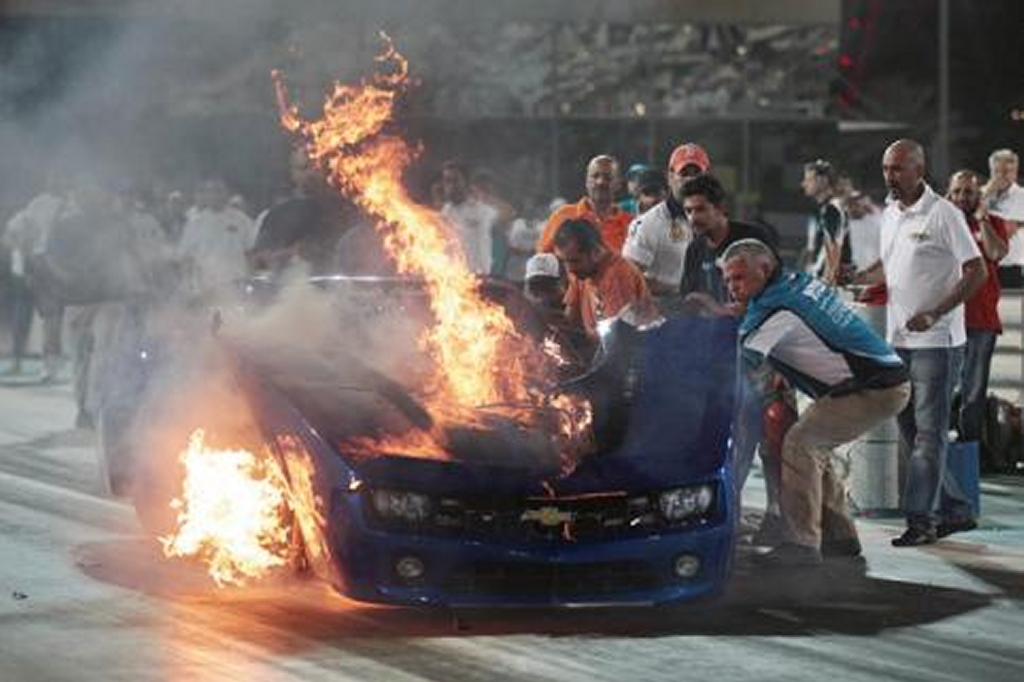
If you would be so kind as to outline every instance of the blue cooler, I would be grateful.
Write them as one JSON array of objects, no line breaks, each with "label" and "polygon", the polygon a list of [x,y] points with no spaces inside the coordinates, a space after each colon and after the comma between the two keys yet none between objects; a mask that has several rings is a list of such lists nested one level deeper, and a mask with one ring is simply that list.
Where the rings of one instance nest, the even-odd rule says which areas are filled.
[{"label": "blue cooler", "polygon": [[957,484],[961,492],[970,503],[975,518],[980,517],[980,468],[979,445],[976,441],[968,442],[950,442],[948,447],[946,464],[947,476],[952,478]]}]

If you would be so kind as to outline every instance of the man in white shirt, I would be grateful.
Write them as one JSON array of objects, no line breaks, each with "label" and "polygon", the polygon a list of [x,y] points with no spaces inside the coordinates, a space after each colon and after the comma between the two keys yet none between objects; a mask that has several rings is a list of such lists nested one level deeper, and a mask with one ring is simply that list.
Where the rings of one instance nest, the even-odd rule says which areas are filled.
[{"label": "man in white shirt", "polygon": [[47,178],[47,189],[30,201],[28,205],[12,217],[3,236],[4,243],[11,251],[10,266],[14,291],[14,320],[11,374],[20,373],[35,311],[39,313],[43,324],[43,371],[40,379],[45,383],[54,380],[60,365],[62,352],[62,330],[64,315],[64,306],[46,291],[33,276],[33,268],[46,249],[50,232],[57,221],[74,210],[73,204],[69,201],[54,172]]},{"label": "man in white shirt", "polygon": [[668,178],[669,192],[666,199],[638,217],[630,224],[622,253],[644,273],[649,289],[658,301],[660,310],[670,309],[669,300],[680,303],[678,294],[683,272],[686,248],[692,239],[692,232],[682,207],[681,187],[686,179],[710,170],[710,160],[705,151],[697,144],[684,144],[677,147],[670,157],[668,165]]},{"label": "man in white shirt", "polygon": [[519,217],[512,221],[508,239],[509,255],[506,263],[505,278],[516,283],[526,281],[526,266],[532,255],[536,254],[536,245],[544,227],[544,221],[531,220],[525,217]]},{"label": "man in white shirt", "polygon": [[846,198],[845,205],[849,220],[848,231],[852,262],[857,271],[866,269],[880,258],[880,250],[881,210],[875,204],[870,197],[858,191],[854,191]]},{"label": "man in white shirt", "polygon": [[1024,236],[1018,231],[1024,220],[1024,188],[1017,184],[1019,169],[1019,156],[1010,149],[1001,149],[993,152],[989,158],[990,179],[982,189],[982,199],[988,212],[1004,220],[1009,238],[1009,251],[1000,264],[1007,285],[1020,286],[1020,269],[1024,264]]},{"label": "man in white shirt", "polygon": [[247,253],[253,246],[256,238],[256,227],[249,217],[237,209],[228,205],[229,194],[224,181],[218,178],[212,178],[203,182],[197,194],[197,205],[201,207],[192,212],[184,228],[178,250],[185,266],[190,293],[206,298],[212,296],[235,281],[246,276],[248,272]]},{"label": "man in white shirt", "polygon": [[481,275],[490,275],[492,268],[492,232],[495,224],[499,217],[499,211],[492,206],[477,199],[470,193],[465,168],[457,161],[448,161],[443,165],[441,181],[444,201],[441,212],[451,225],[462,247],[469,271]]},{"label": "man in white shirt", "polygon": [[[986,270],[980,252],[959,209],[931,189],[924,181],[925,155],[919,143],[904,138],[888,146],[883,157],[882,172],[892,198],[882,215],[881,260],[857,278],[865,282],[885,280],[888,288],[887,317],[887,338],[909,369],[914,392],[911,404],[898,416],[901,438],[910,454],[903,503],[908,529],[891,543],[898,547],[932,544],[941,535],[965,529],[973,520],[967,504],[949,477],[944,478],[955,354],[962,351],[966,339],[963,302],[974,294],[985,280]],[[940,492],[951,499],[948,516],[941,520],[936,513]]]}]

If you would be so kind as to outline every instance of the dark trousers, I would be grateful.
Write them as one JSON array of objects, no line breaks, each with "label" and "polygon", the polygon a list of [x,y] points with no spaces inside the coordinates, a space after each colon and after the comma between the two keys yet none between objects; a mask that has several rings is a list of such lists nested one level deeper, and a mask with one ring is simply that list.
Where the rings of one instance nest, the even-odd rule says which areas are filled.
[{"label": "dark trousers", "polygon": [[1002,289],[1019,289],[1022,285],[1022,271],[1021,266],[1015,265],[999,266],[999,278]]},{"label": "dark trousers", "polygon": [[30,333],[35,310],[32,291],[24,277],[14,275],[11,279],[12,318],[12,357],[17,366],[25,356],[26,348]]},{"label": "dark trousers", "polygon": [[64,310],[62,303],[49,291],[45,289],[33,292],[33,300],[35,307],[41,318],[43,327],[43,352],[44,358],[59,358],[62,352],[62,334]]}]

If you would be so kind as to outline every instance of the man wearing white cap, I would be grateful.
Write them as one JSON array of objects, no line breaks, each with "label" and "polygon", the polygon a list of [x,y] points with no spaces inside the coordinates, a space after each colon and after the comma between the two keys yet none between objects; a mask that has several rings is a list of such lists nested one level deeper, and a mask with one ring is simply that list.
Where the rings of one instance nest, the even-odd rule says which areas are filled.
[{"label": "man wearing white cap", "polygon": [[630,224],[622,253],[643,272],[650,290],[657,299],[662,310],[670,309],[665,299],[678,299],[678,289],[682,276],[686,249],[692,238],[692,231],[689,226],[682,206],[681,187],[687,178],[710,171],[710,161],[706,152],[699,145],[688,143],[676,147],[670,156],[668,164],[668,182],[670,191],[666,199],[638,217]]},{"label": "man wearing white cap", "polygon": [[538,253],[527,261],[525,268],[524,295],[532,305],[543,327],[535,331],[537,340],[551,339],[558,343],[564,364],[559,371],[560,378],[565,379],[576,375],[585,369],[593,352],[593,344],[576,325],[571,324],[566,314],[565,300],[566,286],[558,258],[553,253]]},{"label": "man wearing white cap", "polygon": [[524,293],[531,302],[540,307],[553,309],[562,312],[565,289],[561,276],[559,263],[557,258],[554,254],[546,253],[534,254],[526,263],[525,272]]}]

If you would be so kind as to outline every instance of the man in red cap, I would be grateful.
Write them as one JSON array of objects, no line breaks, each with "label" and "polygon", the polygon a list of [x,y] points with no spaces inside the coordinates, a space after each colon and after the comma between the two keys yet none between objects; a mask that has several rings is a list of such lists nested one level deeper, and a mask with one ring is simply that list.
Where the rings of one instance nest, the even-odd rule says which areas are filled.
[{"label": "man in red cap", "polygon": [[620,253],[632,215],[615,204],[615,195],[621,181],[618,161],[610,155],[600,155],[593,158],[587,165],[586,178],[586,194],[579,202],[563,206],[552,213],[546,224],[538,244],[538,253],[554,253],[554,237],[561,225],[570,220],[587,220],[596,225],[606,246],[616,254]]},{"label": "man in red cap", "polygon": [[659,301],[662,310],[668,312],[679,302],[678,289],[682,276],[685,251],[692,238],[692,231],[689,226],[682,205],[681,187],[687,178],[710,171],[710,161],[705,150],[698,145],[687,143],[676,147],[670,156],[668,164],[668,182],[670,191],[666,199],[638,217],[630,224],[622,254],[637,266],[644,274],[649,288]]},{"label": "man in red cap", "polygon": [[670,156],[668,165],[670,173],[678,174],[682,179],[701,173],[708,172],[712,166],[708,155],[704,149],[699,145],[691,143],[686,143],[676,147]]}]

